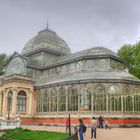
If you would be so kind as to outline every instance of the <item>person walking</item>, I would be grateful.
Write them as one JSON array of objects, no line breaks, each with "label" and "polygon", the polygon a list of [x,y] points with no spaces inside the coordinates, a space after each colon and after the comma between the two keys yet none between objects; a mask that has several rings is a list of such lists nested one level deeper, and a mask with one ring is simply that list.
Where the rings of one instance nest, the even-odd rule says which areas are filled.
[{"label": "person walking", "polygon": [[99,128],[103,128],[103,122],[104,120],[102,116],[100,116],[98,120],[99,120]]},{"label": "person walking", "polygon": [[83,130],[84,124],[82,119],[79,119],[79,136],[80,140],[84,140],[84,138],[83,134],[84,134]]},{"label": "person walking", "polygon": [[68,130],[70,126],[70,122],[69,118],[67,118],[66,123],[66,127],[65,131],[67,131]]},{"label": "person walking", "polygon": [[[95,137],[96,140],[96,135],[97,123],[97,119],[96,121],[95,117],[93,117],[90,123],[91,127],[91,139],[94,139]],[[94,137],[94,138],[93,138],[93,137]]]}]

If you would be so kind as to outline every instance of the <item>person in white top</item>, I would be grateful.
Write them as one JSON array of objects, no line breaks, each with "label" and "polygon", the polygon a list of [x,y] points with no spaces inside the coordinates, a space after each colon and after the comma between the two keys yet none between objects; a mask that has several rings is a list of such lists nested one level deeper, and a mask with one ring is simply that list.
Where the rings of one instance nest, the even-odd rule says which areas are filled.
[{"label": "person in white top", "polygon": [[96,140],[96,133],[97,123],[97,119],[96,121],[95,117],[93,117],[90,123],[91,129],[91,139],[93,139],[93,135]]}]

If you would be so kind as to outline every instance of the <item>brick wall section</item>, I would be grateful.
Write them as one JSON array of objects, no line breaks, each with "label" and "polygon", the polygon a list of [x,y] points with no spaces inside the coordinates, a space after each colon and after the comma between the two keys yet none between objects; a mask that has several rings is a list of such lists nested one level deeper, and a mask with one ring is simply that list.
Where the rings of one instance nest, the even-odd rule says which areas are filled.
[{"label": "brick wall section", "polygon": [[[66,123],[66,119],[27,119],[23,118],[21,120],[23,125],[24,124],[64,124]],[[140,119],[110,119],[107,121],[111,124],[118,125],[130,125],[128,124],[135,125],[140,125]],[[79,121],[75,119],[71,119],[71,124],[79,124]],[[90,120],[88,119],[84,119],[84,123],[87,125],[91,124],[90,123]]]}]

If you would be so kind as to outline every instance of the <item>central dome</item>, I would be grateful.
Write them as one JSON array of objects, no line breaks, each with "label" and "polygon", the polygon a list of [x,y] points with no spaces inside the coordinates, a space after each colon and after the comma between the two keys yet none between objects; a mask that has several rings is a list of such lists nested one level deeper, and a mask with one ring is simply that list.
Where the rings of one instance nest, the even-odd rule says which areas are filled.
[{"label": "central dome", "polygon": [[26,56],[27,55],[31,54],[42,49],[47,51],[51,51],[55,53],[68,54],[72,53],[71,52],[70,48],[69,47],[65,41],[56,34],[57,33],[53,31],[47,28],[39,32],[38,33],[37,35],[27,42],[25,46],[22,51],[22,54]]}]

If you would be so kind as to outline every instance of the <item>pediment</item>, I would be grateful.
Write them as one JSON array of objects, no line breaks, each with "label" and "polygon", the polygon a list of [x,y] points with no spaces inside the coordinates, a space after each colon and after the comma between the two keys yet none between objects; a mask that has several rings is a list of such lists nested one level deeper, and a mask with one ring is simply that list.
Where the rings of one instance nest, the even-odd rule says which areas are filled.
[{"label": "pediment", "polygon": [[25,75],[26,73],[26,63],[27,59],[18,53],[16,51],[9,59],[7,63],[6,62],[5,72],[6,76],[16,74],[21,74]]}]

